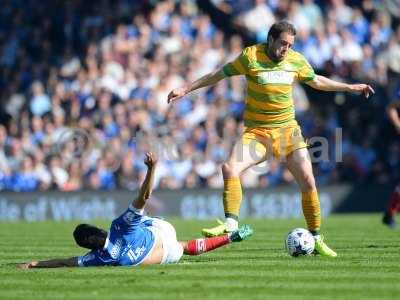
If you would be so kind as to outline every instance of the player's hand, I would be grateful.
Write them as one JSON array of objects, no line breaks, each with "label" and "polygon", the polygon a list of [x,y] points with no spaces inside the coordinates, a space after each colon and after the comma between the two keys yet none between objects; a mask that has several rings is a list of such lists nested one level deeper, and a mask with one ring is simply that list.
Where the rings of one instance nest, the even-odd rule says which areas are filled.
[{"label": "player's hand", "polygon": [[375,93],[374,89],[369,85],[365,84],[352,84],[351,86],[350,84],[351,91],[356,92],[360,92],[367,98],[368,98]]},{"label": "player's hand", "polygon": [[155,166],[157,162],[157,159],[156,155],[151,152],[147,152],[145,156],[144,163],[148,168],[156,167]]},{"label": "player's hand", "polygon": [[178,100],[187,94],[187,89],[184,87],[180,88],[177,88],[171,91],[168,96],[168,103],[171,103],[177,100]]},{"label": "player's hand", "polygon": [[32,262],[20,264],[19,263],[18,268],[22,269],[26,269],[33,268],[36,266],[37,266],[38,262],[36,261],[32,261]]}]

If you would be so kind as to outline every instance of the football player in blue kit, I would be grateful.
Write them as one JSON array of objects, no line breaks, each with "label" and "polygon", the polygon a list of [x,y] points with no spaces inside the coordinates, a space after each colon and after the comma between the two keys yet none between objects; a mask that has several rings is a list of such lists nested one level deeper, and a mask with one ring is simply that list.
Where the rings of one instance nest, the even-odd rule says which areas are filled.
[{"label": "football player in blue kit", "polygon": [[180,260],[183,254],[196,255],[210,251],[233,242],[239,242],[251,235],[253,231],[247,224],[237,230],[224,235],[210,238],[202,238],[186,241],[177,241],[175,228],[169,223],[161,219],[149,217],[143,215],[145,205],[151,194],[153,180],[157,159],[152,153],[147,153],[144,162],[147,167],[147,174],[136,199],[131,203],[126,211],[112,222],[108,232],[95,226],[87,224],[81,224],[77,226],[73,233],[76,242],[79,246],[92,250],[83,256],[30,262],[18,265],[22,269],[36,268],[77,267],[100,266],[129,266],[176,263]]}]

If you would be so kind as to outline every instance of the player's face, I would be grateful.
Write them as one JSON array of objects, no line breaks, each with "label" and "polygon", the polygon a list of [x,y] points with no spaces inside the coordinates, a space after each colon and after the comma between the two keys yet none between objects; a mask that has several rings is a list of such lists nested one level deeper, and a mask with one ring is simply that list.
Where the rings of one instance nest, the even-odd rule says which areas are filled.
[{"label": "player's face", "polygon": [[269,45],[269,54],[271,59],[275,61],[282,61],[286,56],[289,50],[293,45],[295,37],[296,36],[294,36],[288,33],[284,32],[275,40],[271,39],[272,40],[268,43]]}]

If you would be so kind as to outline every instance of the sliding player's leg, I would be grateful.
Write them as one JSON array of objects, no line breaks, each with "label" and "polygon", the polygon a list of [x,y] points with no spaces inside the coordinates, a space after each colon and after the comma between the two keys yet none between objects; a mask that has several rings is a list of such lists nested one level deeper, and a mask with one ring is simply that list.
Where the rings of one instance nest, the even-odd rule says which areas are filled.
[{"label": "sliding player's leg", "polygon": [[197,255],[211,251],[233,242],[240,242],[252,235],[253,231],[251,227],[247,225],[243,225],[239,228],[229,233],[214,237],[202,238],[186,241],[181,241],[180,243],[184,250],[184,254],[189,255]]},{"label": "sliding player's leg", "polygon": [[221,236],[210,238],[204,238],[178,242],[175,229],[169,222],[157,218],[153,218],[151,227],[153,227],[156,235],[160,237],[162,244],[163,255],[160,264],[169,264],[178,263],[183,254],[192,255],[197,255],[203,253],[208,252],[233,242],[239,242],[247,238],[252,235],[253,231],[250,226],[246,225],[241,226],[240,228],[228,234]]}]

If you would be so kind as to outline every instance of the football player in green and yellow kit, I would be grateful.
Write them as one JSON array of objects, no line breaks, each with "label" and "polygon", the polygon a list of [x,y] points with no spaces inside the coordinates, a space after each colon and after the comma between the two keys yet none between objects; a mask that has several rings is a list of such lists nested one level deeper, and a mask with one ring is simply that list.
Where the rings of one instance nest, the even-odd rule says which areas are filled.
[{"label": "football player in green and yellow kit", "polygon": [[[168,96],[168,103],[174,102],[189,93],[200,88],[213,85],[227,77],[239,75],[247,76],[247,94],[244,116],[245,131],[241,137],[236,143],[229,158],[222,166],[224,181],[223,201],[226,221],[213,228],[203,229],[203,234],[207,236],[219,235],[238,229],[238,219],[242,196],[242,191],[239,176],[245,170],[268,159],[272,156],[285,159],[289,170],[293,175],[300,187],[302,198],[302,207],[308,228],[314,236],[316,242],[315,251],[321,255],[331,257],[337,257],[336,253],[325,244],[320,233],[321,221],[320,204],[312,168],[311,160],[300,128],[296,120],[292,94],[292,88],[295,80],[307,84],[313,88],[325,91],[336,91],[361,92],[367,97],[374,93],[373,89],[367,84],[349,84],[337,82],[316,74],[303,55],[291,49],[295,40],[296,30],[293,25],[285,21],[281,21],[272,25],[269,31],[266,43],[258,44],[245,48],[233,62],[228,63],[221,69],[206,75],[192,83],[187,84],[170,92]],[[236,153],[242,153],[241,157],[237,157]]]}]

